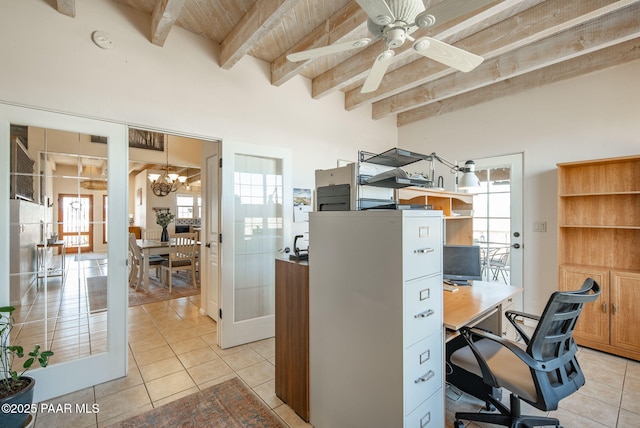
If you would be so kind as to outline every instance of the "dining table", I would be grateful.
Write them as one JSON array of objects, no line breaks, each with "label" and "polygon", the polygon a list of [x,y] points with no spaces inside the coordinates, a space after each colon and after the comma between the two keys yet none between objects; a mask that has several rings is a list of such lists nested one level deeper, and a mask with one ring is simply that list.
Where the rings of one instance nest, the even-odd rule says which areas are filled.
[{"label": "dining table", "polygon": [[[165,241],[144,239],[137,239],[136,242],[143,256],[143,280],[142,287],[145,292],[149,290],[149,286],[150,282],[149,277],[149,255],[166,255],[171,253],[175,247],[175,238],[172,237],[169,241]],[[196,241],[196,246],[200,245],[200,241]]]}]

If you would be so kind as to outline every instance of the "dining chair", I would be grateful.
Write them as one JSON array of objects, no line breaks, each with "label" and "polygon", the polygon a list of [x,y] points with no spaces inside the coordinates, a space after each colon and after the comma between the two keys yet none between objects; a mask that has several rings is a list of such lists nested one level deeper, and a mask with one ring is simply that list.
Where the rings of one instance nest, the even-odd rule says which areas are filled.
[{"label": "dining chair", "polygon": [[[135,291],[137,291],[138,287],[143,281],[144,269],[143,271],[144,260],[144,256],[141,252],[136,242],[136,238],[134,233],[129,233],[129,249],[131,257],[131,269],[129,275],[129,283],[132,288],[133,286]],[[164,257],[157,255],[149,255],[149,266],[160,266],[162,262],[166,260]]]},{"label": "dining chair", "polygon": [[163,285],[168,282],[170,294],[172,291],[172,273],[178,271],[190,271],[191,275],[191,280],[194,288],[197,288],[197,284],[195,271],[196,259],[196,233],[181,233],[173,235],[171,239],[171,250],[168,259],[161,263]]}]

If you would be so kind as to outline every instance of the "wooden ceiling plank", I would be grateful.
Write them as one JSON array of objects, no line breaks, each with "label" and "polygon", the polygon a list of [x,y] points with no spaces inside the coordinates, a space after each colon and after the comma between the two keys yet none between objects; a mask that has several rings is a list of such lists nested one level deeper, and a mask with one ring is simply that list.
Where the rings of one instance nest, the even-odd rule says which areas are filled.
[{"label": "wooden ceiling plank", "polygon": [[184,5],[185,0],[159,0],[156,3],[152,13],[151,26],[151,42],[158,46],[163,46]]},{"label": "wooden ceiling plank", "polygon": [[[316,77],[312,82],[312,98],[318,99],[333,92],[344,88],[366,77],[376,57],[386,49],[384,41],[379,41],[366,49],[351,57],[334,68]],[[481,20],[472,15],[469,19],[461,20],[465,17],[443,23],[427,29],[420,29],[411,35],[416,38],[428,35],[440,39],[442,34],[448,38],[450,42],[456,41],[455,37],[457,33],[465,34],[468,27],[477,28],[478,25],[490,25],[504,18],[505,13],[512,15],[521,11],[523,7],[529,7],[542,1],[540,0],[505,0],[492,7],[481,9],[480,16]],[[394,63],[406,56],[414,54],[410,43],[406,43],[395,49]],[[452,29],[456,34],[452,34],[448,31]]]},{"label": "wooden ceiling plank", "polygon": [[640,61],[640,37],[606,49],[600,50],[534,71],[525,75],[522,75],[487,86],[398,114],[397,119],[397,126],[401,127],[412,123],[497,99],[517,94],[549,84],[588,74],[633,61]]},{"label": "wooden ceiling plank", "polygon": [[298,0],[257,0],[228,35],[221,43],[220,65],[223,69],[230,70],[251,48],[251,47],[281,21],[283,17],[294,7]]},{"label": "wooden ceiling plank", "polygon": [[569,29],[550,37],[544,39],[535,44],[528,44],[521,48],[482,64],[471,73],[457,73],[438,80],[421,85],[373,104],[372,115],[374,119],[378,119],[437,101],[457,94],[521,75],[560,62],[636,38],[640,36],[640,3],[635,3],[630,6],[623,8],[582,25],[576,29]]},{"label": "wooden ceiling plank", "polygon": [[[470,36],[455,44],[459,48],[475,53],[484,57],[486,61],[570,28],[610,12],[628,4],[622,6],[620,1],[612,0],[591,0],[572,3],[565,0],[548,0]],[[418,85],[439,79],[445,76],[455,74],[456,70],[443,66],[436,62],[425,58],[421,58],[386,75],[377,91],[367,94],[360,94],[360,87],[352,89],[345,94],[345,108],[349,110],[396,95]]]},{"label": "wooden ceiling plank", "polygon": [[56,5],[58,12],[70,17],[75,17],[76,13],[76,0],[56,0]]},{"label": "wooden ceiling plank", "polygon": [[276,86],[279,86],[290,79],[315,60],[312,59],[298,62],[291,62],[286,59],[287,54],[324,46],[347,40],[353,34],[357,32],[359,28],[365,26],[367,16],[361,8],[354,2],[348,4],[337,12],[322,24],[313,29],[310,33],[274,61],[271,66],[271,83]]}]

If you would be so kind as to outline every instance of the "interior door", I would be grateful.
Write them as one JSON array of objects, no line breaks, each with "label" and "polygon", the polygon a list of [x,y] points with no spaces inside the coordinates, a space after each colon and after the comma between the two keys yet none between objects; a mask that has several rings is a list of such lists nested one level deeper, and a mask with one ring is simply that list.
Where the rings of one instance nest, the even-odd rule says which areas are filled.
[{"label": "interior door", "polygon": [[[28,374],[36,378],[34,403],[124,376],[127,371],[127,246],[126,242],[127,212],[127,135],[125,126],[27,108],[0,104],[0,243],[0,306],[11,305],[16,307],[15,315],[21,328],[11,338],[14,343],[27,347],[36,343],[55,352],[48,367],[31,370]],[[48,243],[57,241],[57,195],[62,189],[77,196],[97,187],[110,195],[108,217],[100,222],[108,222],[108,275],[105,269],[102,283],[107,290],[100,311],[90,305],[86,278],[76,255],[65,256],[62,244],[48,249]],[[10,162],[10,155],[18,145],[12,136],[15,129],[24,130],[21,162]],[[34,261],[41,252],[66,263],[56,262],[64,274],[53,276],[57,271],[50,268],[46,259],[41,264]],[[104,166],[105,177],[88,176],[90,164]],[[20,190],[11,192],[9,183],[20,184]],[[91,142],[91,136],[99,136],[104,139],[98,143]],[[109,161],[108,176],[106,166],[105,161]]]},{"label": "interior door", "polygon": [[220,215],[219,210],[220,206],[219,201],[219,187],[220,159],[218,151],[219,144],[215,143],[207,147],[215,148],[215,153],[205,154],[205,174],[206,180],[204,184],[206,207],[204,214],[205,215],[203,241],[204,260],[206,261],[206,267],[203,276],[207,279],[201,283],[206,285],[202,290],[206,289],[205,306],[207,314],[213,319],[218,321],[220,287],[220,245],[219,241],[220,231],[219,223]]},{"label": "interior door", "polygon": [[[523,255],[524,247],[523,224],[523,153],[514,154],[474,160],[476,167],[476,175],[480,178],[481,190],[474,193],[474,242],[481,246],[484,256],[484,275],[486,280],[501,282],[516,286],[522,287],[523,281]],[[522,308],[521,293],[518,304],[518,308]]]},{"label": "interior door", "polygon": [[68,253],[93,252],[93,226],[94,222],[93,211],[93,199],[92,195],[83,195],[59,194],[58,199],[58,230],[59,238],[65,242],[66,252]]},{"label": "interior door", "polygon": [[222,349],[275,336],[275,260],[280,250],[290,243],[290,230],[293,214],[293,194],[291,182],[291,150],[282,148],[222,141],[222,280],[220,291],[220,303],[218,331],[218,344]]}]

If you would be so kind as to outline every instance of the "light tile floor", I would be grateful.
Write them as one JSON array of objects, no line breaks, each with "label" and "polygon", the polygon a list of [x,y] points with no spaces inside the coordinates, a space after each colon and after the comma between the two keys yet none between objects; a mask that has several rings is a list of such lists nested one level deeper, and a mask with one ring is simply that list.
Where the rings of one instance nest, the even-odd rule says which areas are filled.
[{"label": "light tile floor", "polygon": [[[104,427],[236,376],[240,378],[290,427],[309,427],[289,407],[276,397],[274,392],[275,342],[273,338],[225,350],[220,349],[216,344],[216,323],[199,312],[199,297],[190,297],[129,308],[129,374],[125,377],[55,399],[49,403],[95,403],[100,407],[97,414],[65,414],[37,415],[36,428],[61,427]],[[628,428],[640,426],[640,363],[587,349],[580,349],[579,359],[587,378],[587,384],[575,394],[563,400],[555,413],[565,428],[584,428],[597,427]],[[446,427],[453,427],[454,411],[482,410],[483,403],[465,394],[460,395],[452,386],[446,390]],[[525,405],[524,412],[540,412]],[[485,426],[469,423],[467,427]]]}]

